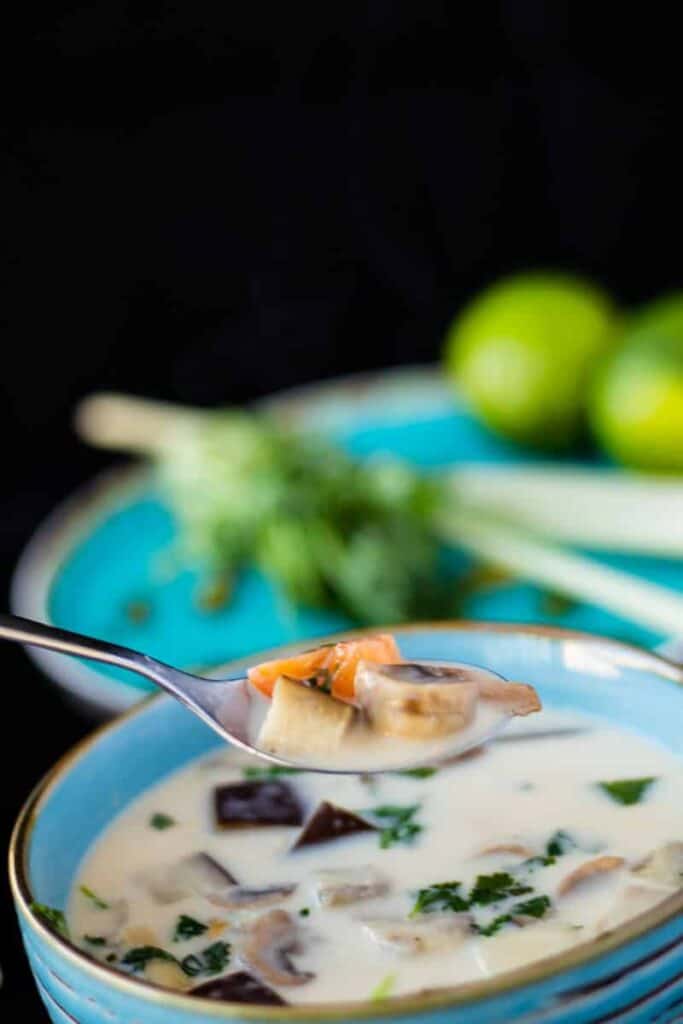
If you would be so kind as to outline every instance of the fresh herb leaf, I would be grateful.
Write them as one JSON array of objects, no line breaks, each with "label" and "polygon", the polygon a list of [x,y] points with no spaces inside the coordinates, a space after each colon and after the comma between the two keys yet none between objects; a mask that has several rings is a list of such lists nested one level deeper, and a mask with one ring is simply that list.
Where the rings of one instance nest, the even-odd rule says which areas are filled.
[{"label": "fresh herb leaf", "polygon": [[216,974],[221,972],[229,962],[231,945],[219,940],[197,954],[192,954],[184,958],[180,963],[181,968],[188,976],[193,977],[199,974]]},{"label": "fresh herb leaf", "polygon": [[527,871],[532,872],[540,868],[553,865],[556,861],[556,857],[551,855],[545,856],[538,855],[527,859],[520,864],[516,871],[526,870]]},{"label": "fresh herb leaf", "polygon": [[248,779],[264,779],[287,775],[294,775],[301,774],[303,770],[284,766],[273,765],[268,767],[248,766],[243,769],[243,776]]},{"label": "fresh herb leaf", "polygon": [[552,900],[546,895],[540,895],[521,902],[515,905],[512,912],[512,916],[516,917],[520,916],[525,917],[542,918],[550,908]]},{"label": "fresh herb leaf", "polygon": [[208,930],[208,926],[187,915],[181,914],[177,920],[173,937],[173,942],[183,941],[202,934]]},{"label": "fresh herb leaf", "polygon": [[129,949],[123,957],[121,963],[136,972],[144,970],[148,963],[153,960],[159,960],[177,962],[175,957],[165,950],[151,945],[146,945]]},{"label": "fresh herb leaf", "polygon": [[84,935],[83,937],[84,941],[90,945],[95,946],[102,946],[106,945],[107,941],[104,937],[100,936],[96,936]]},{"label": "fresh herb leaf", "polygon": [[540,895],[514,905],[509,912],[499,915],[486,925],[473,925],[474,930],[483,937],[490,937],[497,933],[502,926],[521,917],[542,918],[551,905],[551,900],[545,895]]},{"label": "fresh herb leaf", "polygon": [[497,902],[507,897],[526,894],[533,892],[533,888],[522,883],[507,872],[498,872],[490,875],[479,875],[469,895],[469,901],[471,905],[485,905]]},{"label": "fresh herb leaf", "polygon": [[304,907],[299,910],[299,916],[304,917],[304,918],[310,916],[310,908],[306,907]]},{"label": "fresh herb leaf", "polygon": [[656,781],[656,777],[646,777],[637,779],[606,781],[598,782],[599,787],[615,801],[623,805],[631,805],[639,803],[651,785]]},{"label": "fresh herb leaf", "polygon": [[67,939],[69,936],[68,926],[63,911],[38,902],[31,902],[30,907],[31,911],[39,917],[54,930]]},{"label": "fresh herb leaf", "polygon": [[547,843],[546,848],[546,853],[548,857],[554,857],[562,856],[571,850],[576,849],[578,844],[565,830],[557,830]]},{"label": "fresh herb leaf", "polygon": [[380,849],[387,849],[397,843],[412,843],[417,835],[423,830],[423,826],[413,820],[414,816],[420,808],[419,804],[405,806],[395,805],[383,805],[368,812],[383,823],[379,836]]},{"label": "fresh herb leaf", "polygon": [[396,979],[396,973],[392,973],[385,976],[375,987],[371,992],[369,998],[373,1001],[377,1001],[385,999],[389,997],[395,985]]},{"label": "fresh herb leaf", "polygon": [[411,769],[403,770],[396,773],[397,775],[417,779],[426,779],[431,777],[437,773],[438,769],[434,767],[419,767]]},{"label": "fresh herb leaf", "polygon": [[149,823],[151,827],[157,830],[163,831],[176,824],[176,820],[170,816],[162,812],[157,812],[152,815],[149,820]]},{"label": "fresh herb leaf", "polygon": [[115,963],[118,959],[116,954],[112,952],[106,956],[106,962],[111,963]]},{"label": "fresh herb leaf", "polygon": [[455,912],[461,912],[469,909],[470,903],[460,892],[461,883],[457,881],[438,883],[419,890],[416,901],[411,912],[411,917],[421,913],[449,910]]},{"label": "fresh herb leaf", "polygon": [[85,885],[81,885],[78,890],[98,909],[109,909],[109,903],[103,900],[94,893],[92,889]]}]

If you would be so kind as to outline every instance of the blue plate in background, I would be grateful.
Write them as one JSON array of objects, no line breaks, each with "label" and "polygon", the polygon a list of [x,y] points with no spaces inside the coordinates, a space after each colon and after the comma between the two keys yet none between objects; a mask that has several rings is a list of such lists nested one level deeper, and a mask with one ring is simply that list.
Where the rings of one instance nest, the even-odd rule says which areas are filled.
[{"label": "blue plate in background", "polygon": [[[337,613],[291,609],[256,570],[244,573],[228,605],[208,613],[196,605],[202,577],[199,568],[175,566],[171,552],[175,535],[173,517],[156,490],[152,474],[143,466],[107,474],[63,504],[38,531],[21,558],[13,584],[13,611],[138,648],[180,667],[211,666],[282,644],[293,643],[348,628],[349,621]],[[433,368],[409,368],[353,377],[278,395],[265,404],[286,422],[333,434],[354,455],[365,457],[383,452],[400,456],[419,466],[431,469],[461,461],[527,462],[534,458],[491,435],[466,412]],[[593,606],[558,606],[536,587],[510,581],[476,591],[464,601],[463,612],[468,618],[547,623],[605,634],[651,646],[662,638]],[[129,707],[152,687],[145,680],[119,670],[89,665],[32,648],[31,653],[47,674],[94,711],[109,713]],[[660,583],[683,589],[680,562],[609,555],[604,561]]]}]

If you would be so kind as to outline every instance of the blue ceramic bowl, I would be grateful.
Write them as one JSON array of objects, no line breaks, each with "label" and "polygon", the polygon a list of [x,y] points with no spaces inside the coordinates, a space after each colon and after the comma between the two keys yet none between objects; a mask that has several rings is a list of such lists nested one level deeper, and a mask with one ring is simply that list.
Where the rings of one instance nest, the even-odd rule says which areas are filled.
[{"label": "blue ceramic bowl", "polygon": [[[11,880],[23,938],[39,990],[54,1024],[206,1024],[220,1020],[346,1020],[396,1015],[409,1024],[490,1024],[515,1020],[530,1024],[605,1024],[609,1021],[667,1024],[683,1021],[683,891],[596,941],[499,977],[454,988],[371,1003],[283,1008],[260,1008],[213,1002],[160,990],[98,963],[47,929],[28,909],[32,900],[62,907],[82,857],[109,821],[144,790],[185,763],[220,744],[218,738],[176,702],[160,696],[100,731],[66,756],[40,784],[19,816],[10,851]],[[534,683],[547,705],[584,710],[643,733],[679,754],[683,753],[683,669],[642,650],[602,638],[542,627],[460,623],[413,627],[398,631],[402,652],[412,658],[454,659],[484,664],[509,677]]]}]

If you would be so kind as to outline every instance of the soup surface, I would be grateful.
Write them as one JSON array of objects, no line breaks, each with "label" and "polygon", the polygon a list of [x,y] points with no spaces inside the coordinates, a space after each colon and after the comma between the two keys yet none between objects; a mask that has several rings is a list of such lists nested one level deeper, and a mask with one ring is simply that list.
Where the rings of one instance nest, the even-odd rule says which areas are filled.
[{"label": "soup surface", "polygon": [[187,766],[140,797],[108,829],[85,857],[70,898],[67,916],[71,938],[90,954],[151,982],[213,998],[278,1004],[376,999],[487,978],[593,938],[671,895],[683,882],[683,770],[679,758],[643,738],[593,719],[549,711],[533,721],[518,721],[488,748],[433,771],[338,777],[270,768],[237,752],[219,751]]}]

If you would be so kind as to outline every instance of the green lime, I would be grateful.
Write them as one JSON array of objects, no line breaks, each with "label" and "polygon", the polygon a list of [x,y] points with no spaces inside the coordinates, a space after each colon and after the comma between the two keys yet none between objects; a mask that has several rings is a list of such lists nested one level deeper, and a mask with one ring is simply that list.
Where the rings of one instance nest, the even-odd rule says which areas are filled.
[{"label": "green lime", "polygon": [[636,314],[631,321],[622,345],[608,360],[595,385],[591,406],[591,421],[596,435],[607,452],[618,461],[638,468],[669,472],[683,472],[683,293],[675,293],[655,301]]},{"label": "green lime", "polygon": [[447,334],[445,354],[447,370],[475,410],[490,427],[514,440],[546,449],[567,449],[580,438],[585,424],[585,401],[591,371],[612,345],[617,335],[618,319],[614,305],[604,292],[578,277],[556,273],[540,272],[519,275],[500,281],[477,296],[454,320]]}]

